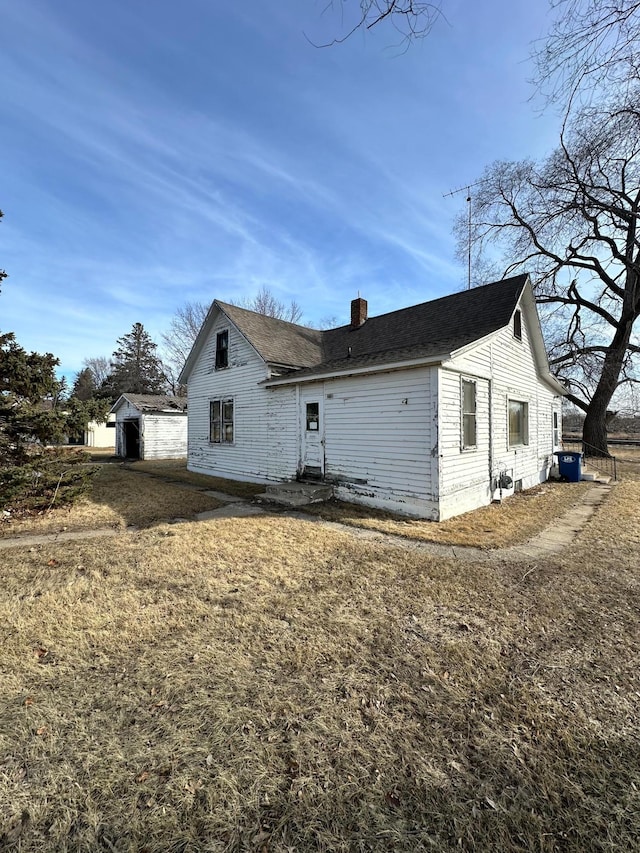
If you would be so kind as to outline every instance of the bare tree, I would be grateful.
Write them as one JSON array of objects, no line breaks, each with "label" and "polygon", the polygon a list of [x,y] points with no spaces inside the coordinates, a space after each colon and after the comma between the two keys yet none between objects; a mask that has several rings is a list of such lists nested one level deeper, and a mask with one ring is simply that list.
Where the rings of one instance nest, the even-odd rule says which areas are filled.
[{"label": "bare tree", "polygon": [[323,47],[344,42],[358,30],[369,30],[384,23],[390,24],[401,37],[401,42],[407,45],[412,41],[426,37],[431,31],[434,25],[443,15],[440,4],[413,0],[357,0],[342,0],[338,3],[330,0],[325,7],[325,11],[338,7],[342,18],[343,34],[334,38],[330,43],[319,45]]},{"label": "bare tree", "polygon": [[111,372],[111,360],[107,357],[99,356],[97,357],[85,358],[83,361],[83,368],[88,369],[91,373],[95,388],[100,388]]},{"label": "bare tree", "polygon": [[599,0],[552,0],[551,7],[556,16],[548,36],[539,42],[534,50],[534,58],[537,68],[536,82],[539,88],[547,93],[550,100],[569,104],[578,97],[583,102],[601,96],[603,90],[612,91],[612,85],[620,91],[636,85],[640,76],[640,0],[616,0],[610,3]]},{"label": "bare tree", "polygon": [[231,300],[231,304],[248,309],[257,313],[294,323],[299,323],[303,314],[302,308],[295,300],[291,300],[288,306],[283,302],[277,299],[267,286],[263,285],[254,297],[246,298],[239,300]]},{"label": "bare tree", "polygon": [[[524,269],[532,272],[538,301],[549,316],[551,332],[549,343],[551,367],[570,389],[569,399],[586,413],[583,439],[604,454],[607,450],[606,422],[612,397],[619,387],[636,381],[633,359],[640,351],[634,325],[640,313],[640,109],[639,90],[622,99],[602,106],[583,108],[565,123],[558,148],[544,162],[496,162],[486,170],[475,196],[473,239],[477,247],[494,243],[507,259],[517,259],[506,266],[505,274]],[[466,220],[458,225],[466,239]]]},{"label": "bare tree", "polygon": [[161,334],[161,339],[163,351],[163,361],[165,365],[169,381],[175,395],[185,392],[178,384],[177,379],[208,313],[208,306],[200,301],[186,303],[177,309],[176,313],[172,319],[168,331]]},{"label": "bare tree", "polygon": [[[177,380],[208,313],[209,306],[199,301],[186,303],[177,309],[167,332],[162,334],[163,360],[170,384],[177,395],[185,390],[179,387]],[[231,300],[231,304],[265,315],[295,323],[302,319],[302,310],[298,303],[293,300],[288,305],[277,299],[269,289],[263,285],[255,296],[237,300]]]}]

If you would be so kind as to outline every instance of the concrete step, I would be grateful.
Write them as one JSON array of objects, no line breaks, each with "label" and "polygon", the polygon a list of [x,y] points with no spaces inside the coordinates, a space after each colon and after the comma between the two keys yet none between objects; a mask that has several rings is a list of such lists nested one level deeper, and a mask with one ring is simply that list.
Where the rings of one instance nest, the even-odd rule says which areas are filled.
[{"label": "concrete step", "polygon": [[581,481],[596,482],[604,484],[608,484],[613,479],[609,475],[600,473],[598,470],[590,467],[583,467],[581,471]]},{"label": "concrete step", "polygon": [[331,486],[323,483],[312,483],[291,481],[287,482],[267,485],[265,493],[257,495],[258,499],[291,506],[301,506],[330,499],[333,495],[333,490]]}]

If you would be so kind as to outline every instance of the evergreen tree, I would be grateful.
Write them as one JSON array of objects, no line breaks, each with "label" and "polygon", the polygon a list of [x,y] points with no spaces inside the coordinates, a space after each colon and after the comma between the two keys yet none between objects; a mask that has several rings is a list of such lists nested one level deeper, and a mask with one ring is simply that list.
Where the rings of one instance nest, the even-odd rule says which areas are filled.
[{"label": "evergreen tree", "polygon": [[114,398],[123,393],[146,394],[160,394],[165,393],[167,382],[162,363],[156,351],[157,347],[141,323],[135,323],[129,333],[118,339],[118,348],[114,351],[111,366],[111,373],[103,385],[103,390]]},{"label": "evergreen tree", "polygon": [[67,431],[66,415],[57,405],[64,385],[56,379],[55,370],[60,361],[49,353],[42,355],[34,352],[28,353],[16,342],[14,333],[0,334],[0,463],[5,464],[19,464],[27,457],[29,444],[60,442]]},{"label": "evergreen tree", "polygon": [[76,375],[72,389],[71,396],[81,401],[86,401],[92,399],[95,395],[97,389],[91,369],[86,366]]}]

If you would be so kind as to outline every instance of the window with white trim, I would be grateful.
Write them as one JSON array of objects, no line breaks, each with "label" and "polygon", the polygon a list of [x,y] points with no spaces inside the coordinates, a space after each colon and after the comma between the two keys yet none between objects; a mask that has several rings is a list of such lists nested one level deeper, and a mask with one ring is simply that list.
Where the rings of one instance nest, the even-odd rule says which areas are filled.
[{"label": "window with white trim", "polygon": [[559,416],[558,411],[553,410],[552,414],[553,436],[553,446],[557,448],[560,444]]},{"label": "window with white trim", "polygon": [[461,445],[462,449],[469,449],[477,447],[477,423],[476,412],[477,408],[476,397],[476,382],[472,380],[461,379],[461,407],[462,411],[461,416],[462,425],[461,434]]},{"label": "window with white trim", "polygon": [[232,444],[234,440],[234,401],[232,397],[225,399],[210,400],[210,443],[221,444]]},{"label": "window with white trim", "polygon": [[508,423],[509,447],[525,445],[529,444],[528,427],[528,403],[524,401],[509,399],[508,404]]}]

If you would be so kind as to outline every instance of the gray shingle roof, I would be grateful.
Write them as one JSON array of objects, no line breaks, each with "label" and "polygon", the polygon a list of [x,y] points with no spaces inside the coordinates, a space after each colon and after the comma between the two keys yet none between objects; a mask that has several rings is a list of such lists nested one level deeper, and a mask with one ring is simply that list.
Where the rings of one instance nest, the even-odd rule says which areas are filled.
[{"label": "gray shingle roof", "polygon": [[266,362],[291,367],[308,367],[317,364],[323,360],[322,351],[322,332],[274,318],[232,305],[216,301],[216,303],[250,342]]},{"label": "gray shingle roof", "polygon": [[446,355],[486,336],[508,324],[528,279],[525,274],[367,319],[363,325],[355,329],[348,325],[320,332],[220,302],[216,303],[227,315],[268,363],[296,368],[296,376],[307,376],[344,369]]},{"label": "gray shingle roof", "polygon": [[[123,398],[127,400],[140,411],[145,412],[159,411],[162,412],[185,412],[187,408],[187,398],[161,395],[142,395],[127,393],[120,396],[119,400]],[[119,401],[116,402],[110,411],[114,411]]]},{"label": "gray shingle roof", "polygon": [[438,355],[455,351],[507,325],[527,280],[526,274],[457,293],[379,316],[370,318],[358,329],[345,326],[323,333],[324,361],[346,357],[350,346],[352,358],[401,349],[419,351],[419,355]]}]

